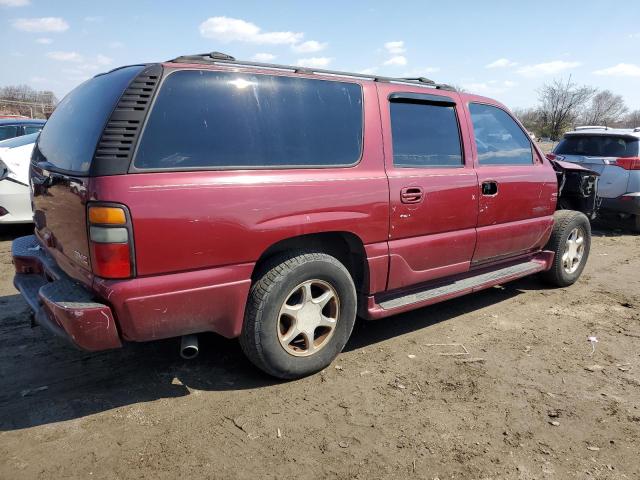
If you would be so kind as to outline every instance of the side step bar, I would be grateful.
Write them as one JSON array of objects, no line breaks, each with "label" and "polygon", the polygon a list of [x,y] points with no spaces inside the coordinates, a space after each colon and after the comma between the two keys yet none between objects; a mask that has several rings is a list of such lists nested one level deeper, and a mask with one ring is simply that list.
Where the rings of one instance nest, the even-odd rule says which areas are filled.
[{"label": "side step bar", "polygon": [[422,288],[379,297],[369,296],[367,310],[365,316],[370,319],[377,319],[429,305],[477,291],[543,271],[548,270],[553,262],[554,253],[545,251],[530,260],[515,264],[511,264],[497,269],[481,270],[476,273],[470,272],[444,283],[432,284]]}]

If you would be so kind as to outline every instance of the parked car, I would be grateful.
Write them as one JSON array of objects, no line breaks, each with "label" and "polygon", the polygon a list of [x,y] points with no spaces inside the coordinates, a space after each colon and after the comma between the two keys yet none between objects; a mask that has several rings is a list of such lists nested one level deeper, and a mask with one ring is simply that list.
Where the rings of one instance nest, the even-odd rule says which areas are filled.
[{"label": "parked car", "polygon": [[297,378],[325,368],[345,346],[357,316],[376,320],[539,272],[552,284],[568,287],[578,279],[590,254],[590,225],[586,215],[576,211],[555,211],[558,197],[581,194],[582,179],[595,179],[594,173],[575,165],[549,162],[505,106],[489,98],[463,93],[425,79],[399,79],[238,61],[218,53],[181,57],[165,63],[121,67],[86,81],[61,101],[39,137],[31,160],[35,234],[13,241],[12,252],[16,270],[15,285],[33,309],[36,321],[80,348],[93,351],[121,347],[123,343],[183,336],[184,354],[197,352],[196,333],[213,332],[239,340],[245,353],[256,366],[279,378]]},{"label": "parked car", "polygon": [[32,223],[32,211],[30,198],[29,175],[30,156],[39,133],[32,133],[0,142],[0,224],[17,223]]},{"label": "parked car", "polygon": [[15,118],[0,118],[0,141],[5,140],[24,135],[40,132],[45,124],[46,120]]},{"label": "parked car", "polygon": [[614,214],[620,217],[631,219],[636,231],[640,231],[640,128],[630,129],[609,128],[605,126],[584,126],[567,133],[553,151],[551,158],[577,163],[599,173],[598,194],[602,201],[600,208],[603,214]]}]

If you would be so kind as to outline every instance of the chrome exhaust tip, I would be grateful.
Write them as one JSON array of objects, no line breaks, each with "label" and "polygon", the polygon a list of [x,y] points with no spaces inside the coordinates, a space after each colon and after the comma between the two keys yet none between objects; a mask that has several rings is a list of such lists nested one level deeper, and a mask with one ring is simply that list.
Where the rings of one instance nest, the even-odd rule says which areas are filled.
[{"label": "chrome exhaust tip", "polygon": [[182,336],[181,341],[180,354],[183,359],[189,360],[194,358],[198,356],[199,352],[198,337],[196,334],[191,334],[189,335]]}]

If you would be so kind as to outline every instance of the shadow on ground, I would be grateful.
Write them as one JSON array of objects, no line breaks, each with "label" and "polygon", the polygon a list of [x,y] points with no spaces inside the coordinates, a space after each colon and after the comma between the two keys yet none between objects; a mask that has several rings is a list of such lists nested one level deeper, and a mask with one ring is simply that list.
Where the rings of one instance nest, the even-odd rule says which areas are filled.
[{"label": "shadow on ground", "polygon": [[[195,360],[185,361],[179,357],[179,339],[173,339],[141,344],[127,344],[124,349],[95,353],[87,353],[76,350],[47,335],[40,327],[29,327],[29,310],[19,295],[0,297],[0,339],[2,346],[0,353],[0,378],[4,379],[0,399],[0,431],[19,429],[77,418],[123,406],[160,399],[187,396],[190,389],[214,391],[253,389],[281,383],[254,368],[242,353],[237,341],[207,334],[200,336],[201,354]],[[540,284],[534,280],[524,280],[505,287],[495,288],[412,312],[373,322],[358,321],[345,351],[352,351],[427,327],[506,300],[532,288],[540,288]]]}]

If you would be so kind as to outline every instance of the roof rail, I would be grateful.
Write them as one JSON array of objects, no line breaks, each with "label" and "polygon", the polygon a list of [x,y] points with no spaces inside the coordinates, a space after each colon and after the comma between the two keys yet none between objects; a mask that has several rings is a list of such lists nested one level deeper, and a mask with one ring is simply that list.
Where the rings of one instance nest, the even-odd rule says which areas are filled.
[{"label": "roof rail", "polygon": [[431,85],[436,85],[436,84],[433,80],[423,77],[400,77],[403,79],[401,80],[414,81]]},{"label": "roof rail", "polygon": [[599,129],[608,130],[608,127],[606,126],[578,126],[573,129],[576,131],[580,130],[595,129]]},{"label": "roof rail", "polygon": [[318,74],[368,79],[379,82],[416,84],[442,90],[453,91],[457,90],[450,85],[437,83],[432,80],[423,77],[409,78],[399,78],[330,70],[299,66],[295,66],[247,61],[242,61],[236,60],[233,56],[218,52],[180,56],[167,61],[173,63],[196,63],[213,64],[232,65],[244,67],[254,67],[277,70],[288,70],[295,73]]}]

